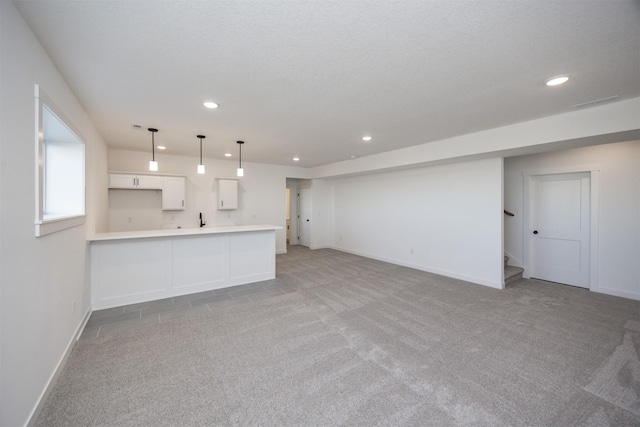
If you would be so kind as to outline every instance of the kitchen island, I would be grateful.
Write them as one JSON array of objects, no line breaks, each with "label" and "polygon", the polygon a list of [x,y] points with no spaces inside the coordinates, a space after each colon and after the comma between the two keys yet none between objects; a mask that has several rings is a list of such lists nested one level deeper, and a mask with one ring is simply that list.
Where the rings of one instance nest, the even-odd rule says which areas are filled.
[{"label": "kitchen island", "polygon": [[275,278],[275,230],[283,228],[271,225],[251,225],[144,231],[98,233],[87,239],[90,247],[92,309],[96,310],[109,308],[272,279]]}]

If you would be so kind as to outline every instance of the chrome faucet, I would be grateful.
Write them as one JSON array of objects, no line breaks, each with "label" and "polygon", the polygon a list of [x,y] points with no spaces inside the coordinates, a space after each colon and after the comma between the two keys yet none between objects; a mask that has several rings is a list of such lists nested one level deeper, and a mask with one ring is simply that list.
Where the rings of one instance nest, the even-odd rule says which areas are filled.
[{"label": "chrome faucet", "polygon": [[200,226],[201,228],[205,226],[206,225],[202,218],[202,213],[200,212],[199,216],[200,222]]}]

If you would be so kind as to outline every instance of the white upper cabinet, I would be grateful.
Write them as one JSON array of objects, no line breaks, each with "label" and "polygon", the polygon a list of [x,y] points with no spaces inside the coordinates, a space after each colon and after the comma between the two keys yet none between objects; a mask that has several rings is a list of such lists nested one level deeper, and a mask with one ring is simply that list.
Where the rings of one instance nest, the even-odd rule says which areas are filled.
[{"label": "white upper cabinet", "polygon": [[163,177],[159,176],[145,175],[138,175],[137,178],[138,185],[137,188],[142,189],[163,189]]},{"label": "white upper cabinet", "polygon": [[185,197],[186,177],[170,177],[166,176],[163,177],[162,208],[164,210],[185,210]]},{"label": "white upper cabinet", "polygon": [[217,210],[231,210],[238,209],[238,179],[224,179],[220,178],[222,179],[217,179],[218,186],[218,190],[217,194],[218,198],[217,203]]},{"label": "white upper cabinet", "polygon": [[155,175],[118,174],[109,174],[109,188],[136,189],[152,189],[163,190],[163,177]]},{"label": "white upper cabinet", "polygon": [[116,174],[109,174],[109,188],[136,188],[136,175]]}]

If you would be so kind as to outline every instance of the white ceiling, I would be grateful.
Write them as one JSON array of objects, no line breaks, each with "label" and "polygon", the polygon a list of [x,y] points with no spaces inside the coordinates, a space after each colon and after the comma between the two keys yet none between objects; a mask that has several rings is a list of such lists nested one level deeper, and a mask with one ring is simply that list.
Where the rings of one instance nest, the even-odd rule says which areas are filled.
[{"label": "white ceiling", "polygon": [[[612,96],[620,100],[640,95],[640,1],[541,0],[371,1],[201,1],[95,0],[89,1],[17,0],[13,1],[88,112],[109,147],[140,151],[150,151],[151,137],[146,127],[157,127],[156,143],[168,146],[167,153],[199,156],[198,134],[205,134],[204,157],[221,158],[228,149],[237,157],[236,140],[244,140],[243,161],[315,166],[409,146],[574,110],[573,105]],[[543,85],[548,77],[566,73],[573,77],[566,85],[552,88]],[[201,103],[208,98],[221,104],[217,110],[206,110]],[[360,140],[366,133],[374,138],[369,144]],[[132,124],[141,124],[144,130],[135,130]]]}]

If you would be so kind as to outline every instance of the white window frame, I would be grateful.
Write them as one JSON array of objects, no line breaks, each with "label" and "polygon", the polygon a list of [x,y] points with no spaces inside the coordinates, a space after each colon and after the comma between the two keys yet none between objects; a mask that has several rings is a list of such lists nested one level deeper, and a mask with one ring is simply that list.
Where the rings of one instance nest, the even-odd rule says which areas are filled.
[{"label": "white window frame", "polygon": [[[36,175],[35,180],[35,236],[39,237],[59,231],[85,224],[85,206],[86,200],[85,191],[85,163],[86,153],[84,139],[78,130],[74,127],[72,123],[37,84],[34,86],[35,106],[35,148],[36,158],[35,171]],[[81,212],[65,216],[59,216],[52,218],[45,218],[45,203],[44,198],[45,182],[44,159],[45,147],[43,127],[43,111],[45,107],[54,114],[65,127],[83,144],[82,167],[82,193]]]}]

